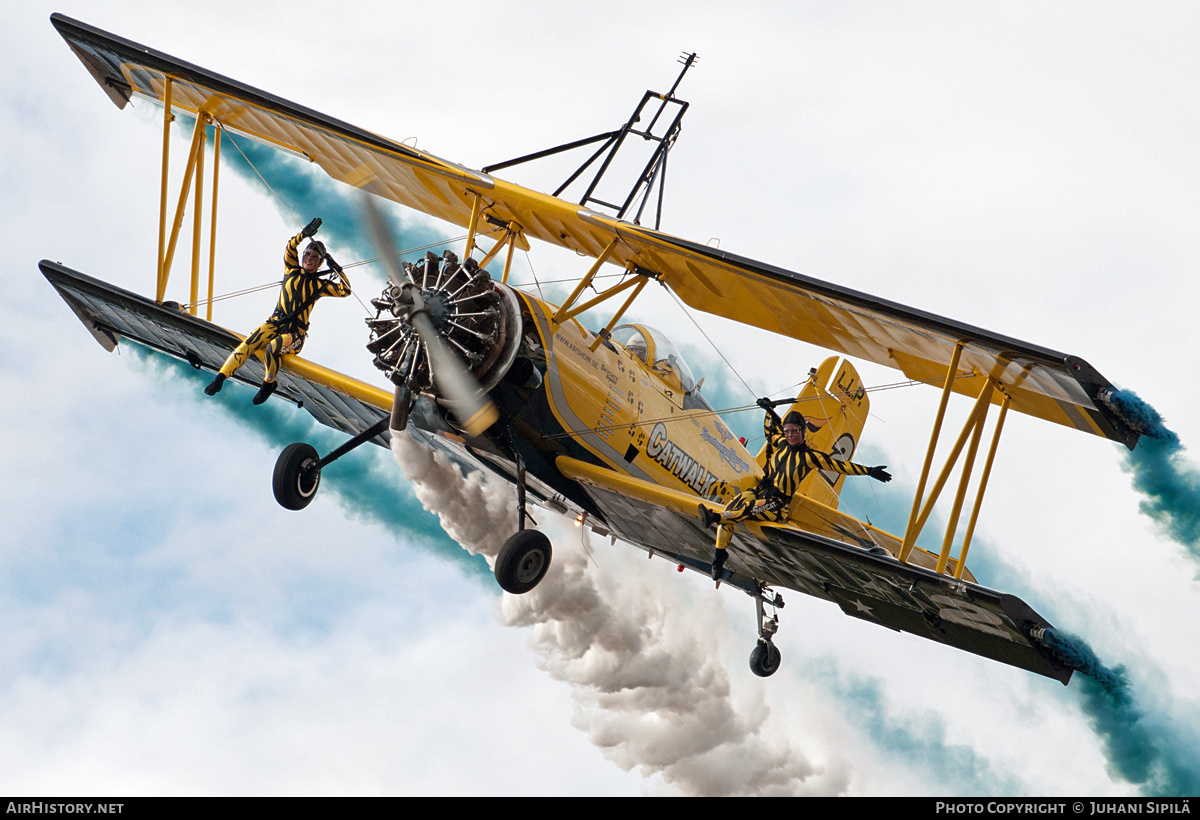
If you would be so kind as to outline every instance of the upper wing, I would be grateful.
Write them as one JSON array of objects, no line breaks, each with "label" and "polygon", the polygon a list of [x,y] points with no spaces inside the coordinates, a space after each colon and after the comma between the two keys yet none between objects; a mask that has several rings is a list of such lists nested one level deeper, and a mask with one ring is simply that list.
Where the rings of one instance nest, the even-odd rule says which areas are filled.
[{"label": "upper wing", "polygon": [[122,107],[134,93],[162,101],[170,78],[172,108],[209,115],[228,128],[308,157],[334,178],[464,227],[500,223],[517,229],[521,237],[533,237],[598,257],[616,236],[620,240],[607,256],[610,262],[655,275],[695,308],[898,369],[910,378],[942,384],[957,343],[963,345],[955,391],[974,396],[989,376],[1001,385],[992,400],[997,404],[1009,395],[1013,410],[1122,442],[1132,448],[1140,434],[1096,398],[1111,384],[1084,360],[1071,356],[599,214],[397,143],[172,57],[56,14],[52,22],[111,98]]},{"label": "upper wing", "polygon": [[62,15],[53,14],[51,22],[109,96],[122,109],[134,94],[165,103],[169,79],[172,110],[209,115],[225,128],[304,156],[317,164],[333,178],[465,227],[471,219],[475,191],[489,190],[492,181],[487,176],[372,133]]},{"label": "upper wing", "polygon": [[[736,529],[725,568],[733,572],[729,583],[755,594],[758,580],[837,603],[846,614],[899,631],[907,632],[1068,683],[1073,672],[1032,636],[1036,631],[1051,626],[1021,599],[939,573],[927,567],[901,562],[870,547],[883,546],[894,555],[899,541],[879,530],[847,532],[830,529],[827,536],[785,525],[755,525]],[[605,515],[606,522],[619,537],[706,573],[714,550],[714,533],[701,527],[697,513],[698,498],[561,455],[555,464],[563,474],[577,481]]]}]

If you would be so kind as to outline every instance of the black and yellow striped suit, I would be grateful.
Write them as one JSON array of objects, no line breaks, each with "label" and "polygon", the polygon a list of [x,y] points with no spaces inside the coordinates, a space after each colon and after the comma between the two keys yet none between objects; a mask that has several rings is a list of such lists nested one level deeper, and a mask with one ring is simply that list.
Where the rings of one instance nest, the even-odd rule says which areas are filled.
[{"label": "black and yellow striped suit", "polygon": [[792,497],[811,470],[828,470],[851,476],[869,475],[870,467],[835,459],[828,454],[808,449],[804,444],[796,447],[789,446],[783,434],[782,425],[775,414],[768,412],[764,422],[764,433],[769,443],[767,471],[769,482],[765,479],[756,487],[742,492],[729,502],[721,514],[722,520],[717,537],[717,549],[724,549],[732,536],[733,523],[753,518],[757,520],[781,521],[786,518]]},{"label": "black and yellow striped suit", "polygon": [[276,309],[271,316],[250,334],[231,354],[218,372],[228,378],[253,355],[263,349],[266,362],[265,382],[274,382],[284,355],[298,353],[303,345],[309,324],[309,318],[316,301],[323,296],[345,297],[351,294],[349,284],[324,279],[317,273],[308,273],[300,266],[297,248],[305,237],[302,232],[290,239],[285,248],[284,261],[285,273]]}]

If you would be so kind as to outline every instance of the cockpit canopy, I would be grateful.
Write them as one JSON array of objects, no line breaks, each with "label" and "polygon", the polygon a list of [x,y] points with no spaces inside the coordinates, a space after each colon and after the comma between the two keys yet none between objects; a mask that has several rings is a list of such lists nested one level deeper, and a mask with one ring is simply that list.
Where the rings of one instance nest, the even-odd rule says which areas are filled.
[{"label": "cockpit canopy", "polygon": [[686,407],[691,403],[709,407],[699,395],[691,369],[672,342],[660,331],[642,324],[621,324],[611,332],[611,339],[621,344],[644,363],[670,388],[684,394]]}]

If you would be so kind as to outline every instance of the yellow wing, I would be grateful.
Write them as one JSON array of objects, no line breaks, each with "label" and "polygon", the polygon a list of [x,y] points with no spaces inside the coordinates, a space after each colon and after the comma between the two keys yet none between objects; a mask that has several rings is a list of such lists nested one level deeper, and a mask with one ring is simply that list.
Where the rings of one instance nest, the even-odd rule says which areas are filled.
[{"label": "yellow wing", "polygon": [[227,128],[307,157],[333,178],[457,225],[479,229],[498,222],[519,230],[518,246],[528,248],[523,237],[532,237],[596,257],[617,237],[607,261],[653,274],[695,308],[828,348],[846,355],[897,368],[910,378],[942,385],[957,345],[963,344],[954,390],[967,395],[977,395],[988,377],[999,383],[991,401],[998,404],[1008,395],[1012,410],[1122,442],[1133,448],[1139,433],[1097,398],[1111,384],[1085,361],[1074,357],[613,218],[414,149],[58,14],[52,22],[115,103],[122,107],[135,94],[164,102],[169,80],[172,108],[210,116]]}]

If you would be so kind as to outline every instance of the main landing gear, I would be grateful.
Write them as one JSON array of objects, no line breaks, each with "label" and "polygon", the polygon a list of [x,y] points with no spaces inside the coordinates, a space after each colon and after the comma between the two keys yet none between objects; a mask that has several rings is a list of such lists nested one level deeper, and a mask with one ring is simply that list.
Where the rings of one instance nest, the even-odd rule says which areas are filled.
[{"label": "main landing gear", "polygon": [[[765,587],[760,586],[756,600],[756,607],[759,636],[758,643],[750,654],[749,663],[751,671],[759,677],[769,677],[777,671],[781,664],[781,653],[771,640],[778,629],[778,617],[776,613],[767,618],[764,609],[764,603],[778,609],[784,606],[783,598],[777,593],[768,593]],[[770,600],[765,599],[768,594],[773,595]]]},{"label": "main landing gear", "polygon": [[278,503],[286,509],[296,511],[305,508],[315,496],[320,483],[320,458],[315,448],[305,442],[298,442],[290,445],[283,450],[277,460],[273,475],[272,486],[274,495]]},{"label": "main landing gear", "polygon": [[549,567],[552,555],[552,548],[549,540],[541,531],[526,529],[519,531],[507,539],[497,557],[495,564],[495,576],[502,589],[513,594],[522,594],[531,590],[541,581]]},{"label": "main landing gear", "polygon": [[301,442],[291,444],[283,450],[277,460],[273,475],[272,488],[277,502],[286,509],[296,511],[306,508],[315,496],[320,484],[320,476],[322,468],[364,443],[381,434],[389,426],[389,418],[385,417],[374,425],[355,436],[322,458],[311,445]]},{"label": "main landing gear", "polygon": [[518,531],[507,539],[497,556],[494,569],[496,580],[502,589],[513,594],[523,594],[533,589],[544,577],[550,565],[552,554],[551,541],[539,531],[525,528],[526,517],[525,465],[519,454],[516,457],[518,502]]}]

